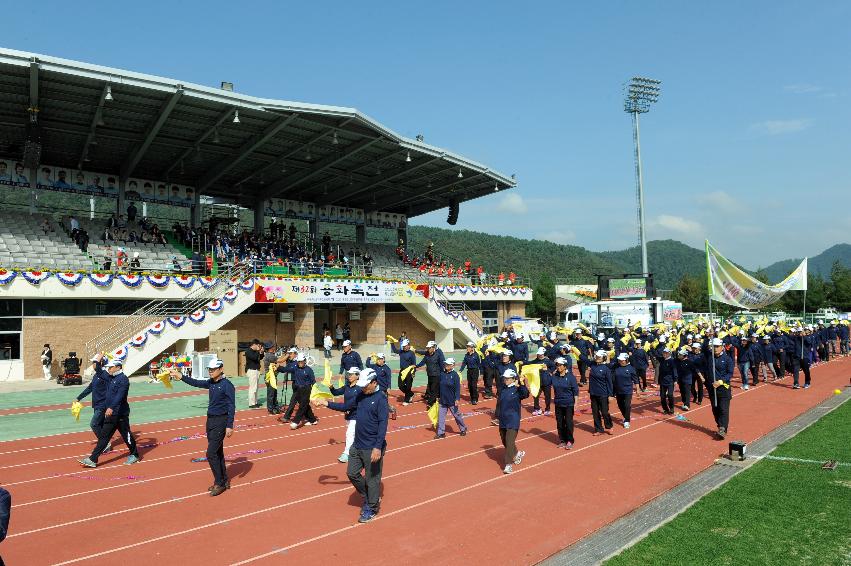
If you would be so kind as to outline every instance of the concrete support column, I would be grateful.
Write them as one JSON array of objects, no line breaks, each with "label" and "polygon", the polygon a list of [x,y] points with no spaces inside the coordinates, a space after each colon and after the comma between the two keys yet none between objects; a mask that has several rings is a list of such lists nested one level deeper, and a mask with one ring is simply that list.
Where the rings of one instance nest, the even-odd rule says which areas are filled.
[{"label": "concrete support column", "polygon": [[190,223],[193,228],[199,228],[201,225],[201,213],[200,194],[196,191],[194,195],[192,204],[190,210]]},{"label": "concrete support column", "polygon": [[194,339],[182,339],[184,340],[179,340],[175,343],[175,347],[176,351],[184,354],[188,354],[195,351],[195,343]]},{"label": "concrete support column", "polygon": [[308,347],[313,348],[315,345],[315,337],[314,308],[313,304],[296,304],[294,313],[294,343],[300,347]]},{"label": "concrete support column", "polygon": [[383,344],[386,340],[386,320],[385,315],[386,311],[384,303],[368,304],[366,310],[362,312],[365,326],[366,339],[365,340],[367,344]]},{"label": "concrete support column", "polygon": [[255,202],[254,209],[254,229],[255,233],[262,234],[264,233],[265,226],[264,225],[264,203],[263,199],[259,199]]},{"label": "concrete support column", "polygon": [[126,207],[126,186],[128,181],[124,178],[119,178],[118,188],[117,209],[117,216],[125,215]]},{"label": "concrete support column", "polygon": [[445,352],[450,351],[454,349],[454,338],[453,329],[437,328],[435,332],[435,341],[438,347]]},{"label": "concrete support column", "polygon": [[356,225],[356,244],[359,246],[364,246],[366,243],[366,227],[363,225]]}]

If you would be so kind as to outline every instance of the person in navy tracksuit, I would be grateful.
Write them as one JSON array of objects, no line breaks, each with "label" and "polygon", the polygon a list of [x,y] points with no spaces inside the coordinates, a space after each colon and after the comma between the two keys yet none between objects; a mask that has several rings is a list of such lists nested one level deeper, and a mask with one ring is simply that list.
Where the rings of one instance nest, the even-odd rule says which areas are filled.
[{"label": "person in navy tracksuit", "polygon": [[697,375],[697,370],[690,356],[689,348],[684,347],[679,350],[676,362],[677,376],[677,380],[682,402],[682,410],[688,411],[690,408],[693,384],[698,379]]},{"label": "person in navy tracksuit", "polygon": [[810,338],[804,334],[802,329],[796,327],[792,329],[793,335],[791,340],[792,345],[787,352],[787,358],[791,360],[793,379],[793,389],[799,389],[799,373],[802,368],[805,376],[805,388],[809,388],[811,380],[810,371],[810,363],[809,361],[811,342]]},{"label": "person in navy tracksuit", "polygon": [[829,326],[827,328],[827,334],[829,350],[830,355],[836,355],[837,353],[836,344],[838,333],[837,325],[835,321],[831,321]]},{"label": "person in navy tracksuit", "polygon": [[500,355],[494,350],[498,347],[495,341],[488,344],[484,359],[483,358],[484,388],[483,398],[488,399],[494,397],[494,385],[498,391],[500,387],[499,383],[502,379],[496,373],[496,366],[500,359]]},{"label": "person in navy tracksuit", "polygon": [[578,384],[583,385],[587,384],[586,375],[586,371],[592,362],[590,355],[591,346],[589,342],[582,337],[581,330],[575,330],[570,345],[576,348],[580,353],[579,359],[577,361],[578,370],[580,379]]},{"label": "person in navy tracksuit", "polygon": [[837,333],[840,343],[840,354],[845,355],[849,355],[849,348],[851,348],[851,327],[850,329],[847,319],[844,324],[839,324],[837,329]]},{"label": "person in navy tracksuit", "polygon": [[353,367],[348,370],[346,380],[342,387],[329,387],[331,393],[336,396],[343,395],[343,406],[348,407],[346,410],[339,408],[337,404],[328,404],[329,408],[343,412],[347,423],[346,440],[342,454],[338,457],[338,461],[342,463],[348,462],[349,456],[349,452],[354,442],[356,427],[356,408],[355,401],[361,389],[356,385],[360,372],[359,368]]},{"label": "person in navy tracksuit", "polygon": [[519,361],[521,366],[526,363],[529,356],[529,350],[528,343],[525,342],[525,335],[521,332],[516,335],[516,338],[511,346],[511,349],[513,353],[513,358],[515,361]]},{"label": "person in navy tracksuit", "polygon": [[[398,379],[398,386],[404,395],[403,405],[406,406],[411,403],[414,395],[412,388],[416,369],[416,355],[410,348],[410,340],[402,338],[399,343],[401,350],[396,348],[395,343],[391,343],[391,348],[392,352],[399,355],[400,371]],[[409,367],[414,367],[407,373],[404,371]],[[406,375],[405,379],[402,378],[403,374]]]},{"label": "person in navy tracksuit", "polygon": [[445,422],[447,412],[451,412],[460,431],[460,436],[466,436],[467,428],[457,404],[460,399],[460,377],[454,369],[455,361],[453,358],[447,358],[444,362],[444,370],[440,376],[438,406],[438,420],[436,433],[434,439],[440,439],[445,438]]},{"label": "person in navy tracksuit", "polygon": [[634,342],[634,348],[630,357],[630,363],[635,369],[640,381],[640,391],[643,392],[647,389],[647,371],[649,364],[647,353],[643,348],[641,339],[636,338]]},{"label": "person in navy tracksuit", "polygon": [[626,352],[621,352],[613,363],[609,366],[612,371],[613,392],[619,409],[623,418],[623,427],[626,429],[630,428],[631,409],[632,397],[639,384],[639,377],[634,367],[629,364],[630,355]]},{"label": "person in navy tracksuit", "polygon": [[[75,398],[79,402],[91,393],[93,414],[90,423],[90,427],[94,434],[97,441],[100,437],[104,421],[104,413],[106,409],[107,393],[111,375],[103,368],[99,357],[92,358],[92,366],[94,373],[90,384]],[[111,452],[111,443],[107,443],[103,453],[101,455]]]},{"label": "person in navy tracksuit", "polygon": [[664,414],[674,414],[674,409],[675,405],[674,398],[674,385],[677,381],[677,369],[675,361],[672,357],[670,349],[665,347],[662,353],[662,358],[659,362],[657,368],[657,382],[659,386],[661,403]]},{"label": "person in navy tracksuit", "polygon": [[719,440],[725,438],[729,427],[730,405],[732,394],[730,387],[730,382],[732,378],[734,365],[733,361],[725,351],[722,339],[715,338],[712,342],[713,356],[710,361],[712,365],[707,371],[705,382],[713,413],[718,429]]},{"label": "person in navy tracksuit", "polygon": [[[539,372],[540,378],[540,389],[537,396],[534,397],[533,415],[550,415],[551,399],[552,373],[555,369],[555,365],[553,361],[545,357],[545,352],[544,348],[539,348],[534,359],[528,360],[525,364],[542,364],[546,366]],[[542,394],[545,400],[545,410],[541,411],[539,400]]]},{"label": "person in navy tracksuit", "polygon": [[375,372],[379,388],[382,393],[388,401],[388,408],[391,419],[396,420],[396,408],[389,403],[390,388],[392,383],[392,373],[390,367],[386,365],[386,357],[384,353],[377,353],[375,363],[371,362],[371,357],[367,357],[366,366]]},{"label": "person in navy tracksuit", "polygon": [[606,362],[608,354],[603,350],[598,350],[594,355],[595,364],[589,370],[589,392],[595,429],[593,436],[597,436],[605,432],[611,433],[613,423],[609,412],[608,401],[609,397],[613,396],[613,387],[611,370]]},{"label": "person in navy tracksuit", "polygon": [[[80,461],[83,466],[92,468],[96,467],[99,456],[102,455],[114,432],[118,430],[129,451],[129,454],[125,463],[130,466],[141,460],[129,424],[130,407],[127,399],[129,391],[129,380],[123,372],[123,363],[118,360],[109,360],[104,367],[111,376],[107,392],[104,415],[104,422],[98,442],[91,455],[87,458]],[[98,356],[98,361],[102,361],[102,356]]]},{"label": "person in navy tracksuit", "polygon": [[[296,357],[296,367],[288,367],[286,371],[292,375],[293,387],[293,398],[298,405],[298,409],[292,419],[290,426],[292,430],[298,429],[304,419],[306,419],[308,425],[315,425],[318,421],[313,412],[309,402],[310,394],[313,386],[316,381],[315,375],[312,368],[306,365],[306,357],[303,353],[299,353]],[[349,367],[358,367],[354,364]]]},{"label": "person in navy tracksuit", "polygon": [[743,389],[747,390],[749,388],[750,370],[755,361],[754,356],[756,349],[752,348],[752,344],[746,336],[739,336],[734,343],[737,365],[741,376]]},{"label": "person in navy tracksuit", "polygon": [[223,448],[224,439],[231,436],[234,428],[235,410],[235,389],[230,380],[225,377],[223,368],[224,362],[217,358],[210,361],[207,367],[210,376],[210,380],[205,380],[185,377],[177,370],[171,370],[171,377],[176,380],[181,380],[190,386],[208,389],[209,397],[207,413],[206,434],[208,442],[206,457],[214,477],[214,484],[208,488],[211,496],[218,496],[230,487],[230,482],[227,474]]},{"label": "person in navy tracksuit", "polygon": [[478,401],[478,383],[482,361],[475,349],[475,344],[472,342],[467,342],[466,347],[466,352],[462,361],[459,371],[463,372],[466,368],[467,372],[468,391],[472,405],[477,405]]},{"label": "person in navy tracksuit", "polygon": [[691,390],[692,401],[701,406],[703,397],[703,383],[705,379],[705,359],[702,352],[702,344],[698,342],[693,343],[689,357],[694,368],[694,373]]},{"label": "person in navy tracksuit", "polygon": [[530,395],[525,380],[522,376],[518,379],[517,373],[509,368],[504,371],[501,377],[503,385],[499,393],[499,409],[496,413],[498,421],[501,442],[505,449],[504,454],[504,473],[509,474],[513,472],[513,465],[519,465],[526,451],[517,451],[516,444],[516,438],[519,430],[521,409],[521,401]]},{"label": "person in navy tracksuit", "polygon": [[775,358],[774,366],[776,378],[781,379],[785,377],[786,369],[786,348],[787,348],[785,336],[778,330],[773,333],[772,342]]},{"label": "person in navy tracksuit", "polygon": [[574,443],[574,409],[576,400],[579,395],[578,384],[564,357],[555,358],[555,369],[552,382],[554,394],[555,415],[559,439],[560,441],[557,447],[570,450]]}]

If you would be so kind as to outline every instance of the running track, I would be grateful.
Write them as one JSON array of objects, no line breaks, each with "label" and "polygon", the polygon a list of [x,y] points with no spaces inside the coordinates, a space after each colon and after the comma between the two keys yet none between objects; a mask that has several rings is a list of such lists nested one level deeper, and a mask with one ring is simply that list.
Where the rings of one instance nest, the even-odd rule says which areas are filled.
[{"label": "running track", "polygon": [[[341,564],[390,564],[428,561],[432,564],[525,564],[542,560],[708,467],[727,445],[713,439],[714,424],[708,402],[692,408],[684,422],[661,414],[657,395],[635,396],[631,430],[622,429],[614,402],[615,434],[594,437],[585,389],[576,411],[576,445],[572,451],[557,450],[553,417],[533,417],[528,403],[518,440],[527,457],[511,476],[502,475],[502,452],[496,428],[489,424],[492,400],[473,407],[461,400],[470,431],[466,437],[457,436],[451,418],[446,439],[435,441],[422,404],[399,408],[399,419],[390,422],[384,470],[381,514],[369,525],[356,524],[360,503],[346,477],[344,465],[336,462],[344,437],[344,423],[338,412],[319,411],[320,425],[292,431],[262,411],[239,411],[236,433],[225,443],[233,489],[214,499],[206,494],[212,478],[207,464],[190,461],[204,455],[203,418],[190,418],[133,426],[144,460],[134,467],[124,466],[122,451],[102,458],[100,468],[82,471],[76,461],[93,448],[91,434],[75,433],[0,443],[0,479],[14,497],[10,533],[0,550],[8,565],[71,564],[272,564],[326,561]],[[805,411],[850,382],[851,359],[843,358],[813,369],[813,388],[792,391],[791,378],[742,391],[734,381],[730,439],[754,440]]]}]

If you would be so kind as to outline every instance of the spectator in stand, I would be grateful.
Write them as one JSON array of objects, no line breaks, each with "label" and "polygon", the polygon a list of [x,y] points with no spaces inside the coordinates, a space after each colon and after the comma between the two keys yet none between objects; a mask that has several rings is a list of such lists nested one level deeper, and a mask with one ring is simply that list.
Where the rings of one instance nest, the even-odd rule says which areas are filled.
[{"label": "spectator in stand", "polygon": [[501,271],[498,277],[498,285],[500,286],[504,285],[505,279],[505,275]]},{"label": "spectator in stand", "polygon": [[173,269],[178,272],[183,270],[183,269],[176,255],[172,255],[172,261]]},{"label": "spectator in stand", "polygon": [[135,222],[138,211],[134,203],[131,201],[127,208],[127,220],[130,222]]},{"label": "spectator in stand", "polygon": [[112,267],[112,252],[111,247],[107,246],[104,250],[104,255],[103,262],[101,267],[103,271],[111,271]]},{"label": "spectator in stand", "polygon": [[130,262],[129,266],[131,270],[137,270],[141,269],[140,260],[138,259],[139,257],[139,252],[133,252],[133,258]]},{"label": "spectator in stand", "polygon": [[72,232],[80,230],[80,226],[79,221],[74,217],[76,216],[71,216],[70,219],[70,227]]},{"label": "spectator in stand", "polygon": [[468,275],[472,275],[471,266],[471,262],[468,258],[464,263],[464,273]]},{"label": "spectator in stand", "polygon": [[206,254],[205,259],[205,275],[209,277],[212,273],[213,267],[213,258],[211,254]]},{"label": "spectator in stand", "polygon": [[516,278],[516,276],[514,272],[513,271],[509,273],[508,279],[508,283],[509,285],[513,285]]}]

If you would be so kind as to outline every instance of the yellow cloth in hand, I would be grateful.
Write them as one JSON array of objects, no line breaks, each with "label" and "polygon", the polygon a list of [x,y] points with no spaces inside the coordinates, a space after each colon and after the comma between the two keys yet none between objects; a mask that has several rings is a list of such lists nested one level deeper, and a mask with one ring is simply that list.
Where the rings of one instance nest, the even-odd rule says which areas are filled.
[{"label": "yellow cloth in hand", "polygon": [[322,382],[325,385],[329,387],[331,386],[332,372],[330,361],[327,357],[324,361],[324,376]]},{"label": "yellow cloth in hand", "polygon": [[266,374],[265,379],[266,383],[273,389],[277,389],[277,385],[276,372],[277,364],[270,364],[269,368]]},{"label": "yellow cloth in hand", "polygon": [[83,408],[83,404],[76,400],[72,403],[71,412],[76,421],[79,421],[81,412]]},{"label": "yellow cloth in hand", "polygon": [[156,379],[162,382],[167,389],[173,389],[171,381],[170,372],[167,370],[163,371],[156,375]]},{"label": "yellow cloth in hand", "polygon": [[323,383],[314,383],[311,389],[309,400],[312,401],[323,398],[328,399],[333,399],[334,395],[330,391],[329,387]]},{"label": "yellow cloth in hand", "polygon": [[402,380],[406,380],[411,377],[412,377],[416,368],[415,364],[407,367],[405,369],[400,372],[400,379]]},{"label": "yellow cloth in hand", "polygon": [[428,409],[427,414],[430,420],[435,428],[437,427],[439,410],[439,404],[440,403],[436,402]]},{"label": "yellow cloth in hand", "polygon": [[393,336],[388,334],[387,336],[386,334],[386,340],[395,344],[399,342],[398,339],[394,338]]},{"label": "yellow cloth in hand", "polygon": [[527,386],[532,397],[536,397],[539,393],[541,384],[540,375],[540,371],[546,368],[546,364],[529,364],[522,367],[521,374],[526,380]]}]

